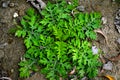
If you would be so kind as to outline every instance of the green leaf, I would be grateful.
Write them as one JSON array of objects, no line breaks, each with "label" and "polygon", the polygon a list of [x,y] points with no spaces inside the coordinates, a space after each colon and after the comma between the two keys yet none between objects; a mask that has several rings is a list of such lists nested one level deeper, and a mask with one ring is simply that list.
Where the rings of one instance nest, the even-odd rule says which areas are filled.
[{"label": "green leaf", "polygon": [[34,10],[35,9],[31,8],[27,10],[26,13],[28,16],[33,16],[34,14]]},{"label": "green leaf", "polygon": [[67,46],[65,42],[62,42],[58,41],[54,43],[58,46],[53,47],[57,50],[58,58],[58,60],[61,58],[64,53],[65,50],[66,52],[66,46]]},{"label": "green leaf", "polygon": [[22,67],[19,69],[20,73],[20,77],[29,77],[30,74],[29,69],[27,69],[23,67]]},{"label": "green leaf", "polygon": [[78,80],[81,80],[82,77],[87,76],[88,78],[95,77],[97,74],[97,70],[100,63],[98,60],[99,56],[100,55],[93,55],[92,53],[91,46],[90,42],[88,42],[89,39],[93,40],[97,37],[94,31],[94,29],[100,28],[101,20],[101,16],[100,14],[95,12],[93,13],[83,13],[79,12],[73,16],[71,15],[71,11],[76,8],[78,0],[74,0],[71,5],[67,5],[66,1],[58,0],[52,3],[48,2],[46,7],[45,9],[41,11],[41,15],[38,13],[33,9],[29,9],[23,17],[21,21],[21,27],[23,27],[16,31],[15,35],[19,37],[23,37],[24,39],[24,43],[26,47],[27,48],[24,56],[24,60],[20,62],[19,67],[20,65],[20,77],[29,77],[31,71],[38,71],[39,66],[41,68],[41,72],[47,76],[48,80],[59,80],[61,76],[63,79],[67,79],[67,73],[69,73],[75,66],[76,68],[76,73],[75,73]]},{"label": "green leaf", "polygon": [[31,40],[33,43],[33,45],[38,46],[40,46],[39,41],[38,39],[34,38],[31,39]]},{"label": "green leaf", "polygon": [[27,15],[25,15],[24,17],[23,15],[23,19],[27,20],[31,20],[31,17]]},{"label": "green leaf", "polygon": [[31,21],[27,23],[32,27],[30,28],[35,29],[36,25],[35,27],[34,25],[36,21],[35,22],[36,18],[37,17],[33,16],[31,17]]},{"label": "green leaf", "polygon": [[22,32],[24,31],[20,30],[17,30],[15,34],[15,36],[20,37],[22,36]]},{"label": "green leaf", "polygon": [[40,60],[39,59],[40,64],[46,65],[46,63],[47,65],[49,61],[45,58],[44,58]]},{"label": "green leaf", "polygon": [[26,31],[23,30],[22,33],[22,34],[23,39],[26,35]]},{"label": "green leaf", "polygon": [[92,31],[86,31],[86,33],[85,33],[87,36],[88,37],[95,40],[96,38],[96,33]]},{"label": "green leaf", "polygon": [[87,13],[85,13],[85,22],[89,22],[89,14]]},{"label": "green leaf", "polygon": [[27,48],[27,49],[31,47],[32,45],[30,38],[26,38],[24,41],[25,45]]},{"label": "green leaf", "polygon": [[26,23],[27,24],[25,20],[22,18],[21,23],[22,26],[26,27]]},{"label": "green leaf", "polygon": [[78,58],[78,53],[73,53],[73,61],[76,61]]}]

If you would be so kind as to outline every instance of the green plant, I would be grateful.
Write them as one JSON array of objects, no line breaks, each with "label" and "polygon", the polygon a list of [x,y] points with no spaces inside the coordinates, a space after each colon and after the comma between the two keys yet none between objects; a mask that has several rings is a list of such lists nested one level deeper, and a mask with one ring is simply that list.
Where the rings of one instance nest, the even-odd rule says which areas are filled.
[{"label": "green plant", "polygon": [[26,53],[24,56],[24,60],[23,60],[19,63],[20,67],[19,72],[20,70],[20,77],[29,77],[31,71],[39,71],[38,66],[42,67],[41,68],[41,72],[47,76],[45,77],[51,80],[59,80],[60,76],[64,79],[68,78],[67,77],[69,72],[75,67],[76,67],[76,72],[77,76],[79,79],[83,77],[84,77],[84,75],[88,76],[90,78],[95,77],[97,74],[97,69],[100,63],[98,59],[99,54],[95,55],[92,54],[91,46],[90,42],[87,41],[88,38],[92,39],[96,39],[96,35],[94,31],[92,30],[99,28],[101,23],[100,19],[101,17],[99,13],[83,13],[75,14],[75,18],[70,15],[71,11],[74,7],[73,5],[69,5],[64,1],[59,1],[59,3],[55,4],[48,2],[46,9],[41,12],[43,18],[41,18],[39,14],[35,13],[34,9],[29,9],[26,13],[26,14],[21,21],[21,23],[22,29],[18,30],[17,30],[15,35],[19,37],[23,37],[26,48],[27,48]]},{"label": "green plant", "polygon": [[115,2],[120,3],[120,0],[115,0]]}]

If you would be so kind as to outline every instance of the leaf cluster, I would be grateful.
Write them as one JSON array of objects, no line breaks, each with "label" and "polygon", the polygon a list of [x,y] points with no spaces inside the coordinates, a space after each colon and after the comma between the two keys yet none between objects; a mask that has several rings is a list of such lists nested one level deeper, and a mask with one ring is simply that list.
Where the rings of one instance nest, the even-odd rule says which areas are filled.
[{"label": "leaf cluster", "polygon": [[25,38],[24,39],[24,43],[27,49],[25,54],[24,56],[25,60],[23,60],[19,63],[20,67],[19,72],[20,70],[20,77],[29,77],[31,71],[38,71],[38,66],[42,67],[41,68],[41,72],[47,76],[45,77],[51,80],[59,80],[60,77],[64,78],[62,79],[67,79],[69,71],[70,72],[75,66],[76,68],[76,73],[78,78],[80,79],[85,76],[85,75],[89,77],[89,78],[94,77],[97,75],[97,69],[100,63],[98,59],[99,54],[95,55],[92,54],[91,45],[86,39],[88,38],[92,39],[96,39],[96,35],[93,30],[99,28],[101,23],[100,19],[101,17],[99,13],[80,13],[75,15],[75,17],[72,17],[70,13],[74,6],[70,5],[69,5],[64,1],[60,1],[59,3],[55,4],[48,2],[46,9],[41,12],[42,16],[41,18],[39,14],[35,13],[34,9],[29,9],[26,13],[26,14],[21,21],[21,23],[22,29],[16,31],[16,36]]}]

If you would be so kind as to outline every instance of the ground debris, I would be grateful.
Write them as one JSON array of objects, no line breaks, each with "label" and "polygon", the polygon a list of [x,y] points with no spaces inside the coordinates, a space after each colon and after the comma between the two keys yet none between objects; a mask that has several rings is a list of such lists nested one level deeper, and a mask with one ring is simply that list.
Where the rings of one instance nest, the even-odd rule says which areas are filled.
[{"label": "ground debris", "polygon": [[115,80],[115,78],[109,75],[106,75],[104,76],[110,80]]},{"label": "ground debris", "polygon": [[110,58],[109,59],[109,60],[114,61],[119,61],[120,59],[120,54],[117,55],[117,56]]},{"label": "ground debris", "polygon": [[112,70],[113,66],[112,62],[108,61],[110,62],[107,62],[107,63],[103,65],[103,69],[108,70]]},{"label": "ground debris", "polygon": [[105,57],[100,54],[100,59],[103,64],[107,63],[106,62],[105,58],[103,58]]}]

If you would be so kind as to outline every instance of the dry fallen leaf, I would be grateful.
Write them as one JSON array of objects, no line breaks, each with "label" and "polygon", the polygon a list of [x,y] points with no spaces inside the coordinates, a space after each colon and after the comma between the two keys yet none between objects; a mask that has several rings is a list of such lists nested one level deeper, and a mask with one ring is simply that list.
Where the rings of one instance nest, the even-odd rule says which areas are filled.
[{"label": "dry fallen leaf", "polygon": [[104,76],[110,80],[115,80],[115,78],[109,75],[106,75]]},{"label": "dry fallen leaf", "polygon": [[94,30],[94,32],[101,34],[105,39],[106,43],[110,50],[112,50],[112,49],[109,44],[108,41],[108,39],[106,35],[99,29],[98,30]]},{"label": "dry fallen leaf", "polygon": [[68,74],[73,75],[75,73],[76,67],[72,68],[74,69]]},{"label": "dry fallen leaf", "polygon": [[120,54],[118,54],[118,55],[109,59],[109,60],[113,61],[117,61],[120,60]]}]

